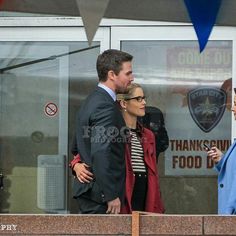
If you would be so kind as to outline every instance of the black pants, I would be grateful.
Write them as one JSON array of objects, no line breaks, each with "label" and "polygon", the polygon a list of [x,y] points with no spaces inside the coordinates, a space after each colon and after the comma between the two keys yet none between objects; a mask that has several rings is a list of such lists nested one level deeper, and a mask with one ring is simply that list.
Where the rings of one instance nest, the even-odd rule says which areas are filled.
[{"label": "black pants", "polygon": [[146,198],[147,188],[147,174],[145,173],[135,173],[135,182],[131,200],[132,210],[139,211],[145,211]]},{"label": "black pants", "polygon": [[104,199],[104,196],[101,191],[99,187],[96,182],[93,182],[88,190],[78,197],[77,196],[77,200],[79,208],[79,213],[84,214],[106,214],[107,208],[107,204]]},{"label": "black pants", "polygon": [[81,196],[77,198],[77,201],[79,209],[79,214],[106,214],[107,208],[107,203],[99,203],[90,199],[86,198],[82,196]]}]

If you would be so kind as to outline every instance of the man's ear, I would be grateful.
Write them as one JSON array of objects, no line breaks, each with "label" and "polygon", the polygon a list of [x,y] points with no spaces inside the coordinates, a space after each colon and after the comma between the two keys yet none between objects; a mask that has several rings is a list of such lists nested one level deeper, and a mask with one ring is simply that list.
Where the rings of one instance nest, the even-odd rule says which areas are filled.
[{"label": "man's ear", "polygon": [[108,73],[108,78],[113,81],[115,80],[115,76],[116,76],[113,70],[109,70]]}]

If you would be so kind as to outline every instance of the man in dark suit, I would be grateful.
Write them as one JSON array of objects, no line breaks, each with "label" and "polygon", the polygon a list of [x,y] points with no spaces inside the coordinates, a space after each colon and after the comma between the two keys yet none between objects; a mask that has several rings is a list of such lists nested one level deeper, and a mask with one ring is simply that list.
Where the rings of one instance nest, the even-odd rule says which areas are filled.
[{"label": "man in dark suit", "polygon": [[[116,93],[124,92],[129,84],[133,81],[132,68],[132,57],[130,54],[117,50],[110,49],[105,51],[97,57],[97,71],[99,79],[99,83],[97,87],[87,98],[81,107],[78,114],[77,120],[75,146],[72,151],[73,154],[79,154],[81,162],[75,164],[72,168],[76,176],[73,187],[74,195],[78,202],[80,213],[103,214],[107,213],[111,214],[115,214],[119,213],[124,195],[125,185],[125,165],[124,152],[126,139],[124,133],[125,123],[116,102]],[[84,173],[85,169],[92,173],[93,181],[85,181],[80,173]]]}]

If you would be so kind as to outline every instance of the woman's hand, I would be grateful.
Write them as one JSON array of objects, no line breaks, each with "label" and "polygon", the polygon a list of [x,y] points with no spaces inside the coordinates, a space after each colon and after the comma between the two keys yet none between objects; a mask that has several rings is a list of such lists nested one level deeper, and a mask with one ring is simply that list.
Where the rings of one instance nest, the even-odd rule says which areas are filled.
[{"label": "woman's hand", "polygon": [[78,179],[81,183],[90,183],[93,179],[93,174],[88,170],[89,166],[87,164],[83,163],[76,163],[74,166],[73,170],[74,170]]},{"label": "woman's hand", "polygon": [[223,155],[223,154],[219,149],[215,147],[211,147],[211,148],[207,153],[208,156],[212,159],[215,164],[219,162],[221,159]]}]

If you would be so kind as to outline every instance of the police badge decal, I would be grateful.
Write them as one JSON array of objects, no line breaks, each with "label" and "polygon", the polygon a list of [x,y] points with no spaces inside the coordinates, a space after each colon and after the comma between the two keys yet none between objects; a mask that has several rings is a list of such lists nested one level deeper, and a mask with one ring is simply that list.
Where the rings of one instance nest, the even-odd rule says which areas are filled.
[{"label": "police badge decal", "polygon": [[188,104],[188,105],[190,113],[193,119],[200,129],[205,132],[209,132],[218,124],[222,117],[224,113],[226,106],[226,102],[227,96],[224,90],[216,88],[210,87],[203,87],[201,88],[194,89],[190,91],[189,92],[187,96]]}]

